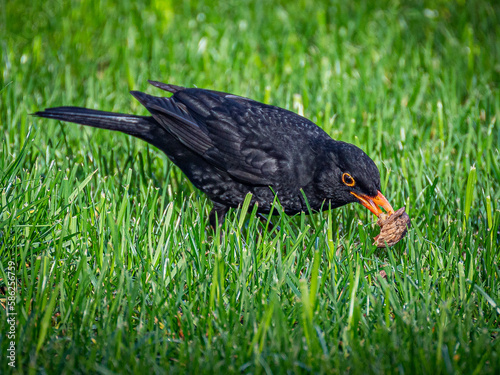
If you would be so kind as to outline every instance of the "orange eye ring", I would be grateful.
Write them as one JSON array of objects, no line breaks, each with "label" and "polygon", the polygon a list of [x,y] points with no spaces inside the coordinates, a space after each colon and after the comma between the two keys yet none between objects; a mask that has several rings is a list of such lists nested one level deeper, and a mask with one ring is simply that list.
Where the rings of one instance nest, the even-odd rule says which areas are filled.
[{"label": "orange eye ring", "polygon": [[355,181],[349,173],[343,173],[342,178],[342,182],[346,185],[350,187],[352,187],[355,185]]}]

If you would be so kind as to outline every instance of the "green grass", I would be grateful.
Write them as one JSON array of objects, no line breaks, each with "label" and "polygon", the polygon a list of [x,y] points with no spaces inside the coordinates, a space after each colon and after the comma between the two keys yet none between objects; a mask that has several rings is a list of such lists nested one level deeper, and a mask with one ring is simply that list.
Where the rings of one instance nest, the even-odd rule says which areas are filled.
[{"label": "green grass", "polygon": [[[500,372],[500,275],[499,260],[500,238],[500,6],[486,1],[325,2],[315,1],[230,1],[207,3],[195,1],[0,1],[0,249],[2,268],[0,275],[0,373],[12,371],[5,356],[10,343],[5,310],[9,261],[15,263],[16,299],[16,373],[198,373],[202,372],[283,373],[380,373],[483,374]],[[162,94],[146,83],[147,79],[232,92],[304,113],[335,138],[361,146],[381,169],[383,192],[395,208],[406,206],[413,225],[406,239],[392,249],[378,250],[370,244],[378,231],[369,212],[358,204],[310,216],[274,216],[282,230],[267,233],[250,212],[230,210],[222,241],[207,228],[210,204],[158,150],[126,135],[31,117],[27,115],[49,106],[71,105],[142,114],[147,112],[127,93],[132,89]]]}]

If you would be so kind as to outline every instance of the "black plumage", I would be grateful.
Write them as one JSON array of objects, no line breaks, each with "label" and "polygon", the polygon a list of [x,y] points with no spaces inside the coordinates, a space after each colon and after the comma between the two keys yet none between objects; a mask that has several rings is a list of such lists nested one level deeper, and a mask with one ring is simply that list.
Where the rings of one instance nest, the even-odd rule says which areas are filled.
[{"label": "black plumage", "polygon": [[303,211],[308,212],[307,204],[315,211],[338,207],[353,202],[360,202],[377,215],[381,212],[379,205],[391,212],[392,208],[380,192],[380,174],[374,162],[358,147],[344,142],[334,140],[319,127],[307,119],[287,110],[242,97],[221,92],[195,88],[185,88],[153,81],[149,81],[152,85],[174,94],[169,97],[158,97],[135,91],[130,92],[153,116],[140,116],[114,113],[75,107],[57,107],[34,113],[38,116],[123,132],[147,141],[161,150],[183,171],[192,183],[212,200],[214,205],[210,217],[211,226],[215,226],[217,216],[220,224],[229,208],[240,206],[249,192],[253,194],[251,205],[258,204],[258,213],[269,213],[276,193],[286,214],[292,215]]}]

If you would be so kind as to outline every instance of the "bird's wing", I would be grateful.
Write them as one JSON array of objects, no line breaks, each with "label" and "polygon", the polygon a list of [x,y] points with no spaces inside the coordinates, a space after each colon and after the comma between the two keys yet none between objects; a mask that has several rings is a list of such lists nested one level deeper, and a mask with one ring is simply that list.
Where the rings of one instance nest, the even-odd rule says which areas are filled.
[{"label": "bird's wing", "polygon": [[304,186],[313,174],[311,170],[314,165],[314,149],[313,140],[323,135],[323,131],[310,121],[289,111],[267,105],[245,98],[220,92],[198,89],[177,90],[171,98],[159,98],[136,92],[132,93],[152,114],[155,119],[168,131],[176,136],[181,142],[204,158],[240,181],[254,185],[268,185],[281,184],[295,189]]},{"label": "bird's wing", "polygon": [[205,132],[201,131],[196,121],[191,115],[185,106],[176,102],[171,98],[156,97],[137,91],[131,91],[131,94],[152,114],[154,119],[167,131],[177,137],[185,146],[201,155],[214,146],[211,140]]}]

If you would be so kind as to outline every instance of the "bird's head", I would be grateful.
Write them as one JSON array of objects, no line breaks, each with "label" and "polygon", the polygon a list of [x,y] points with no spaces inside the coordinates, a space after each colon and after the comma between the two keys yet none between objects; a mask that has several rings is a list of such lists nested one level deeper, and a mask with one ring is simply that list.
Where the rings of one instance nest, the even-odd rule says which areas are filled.
[{"label": "bird's head", "polygon": [[393,208],[380,191],[381,187],[379,170],[371,158],[363,151],[359,148],[351,144],[343,142],[335,141],[330,154],[330,159],[321,179],[324,190],[333,202],[339,202],[338,206],[353,202],[358,202],[367,208],[378,217],[382,213],[381,206],[390,214],[394,213]]}]

